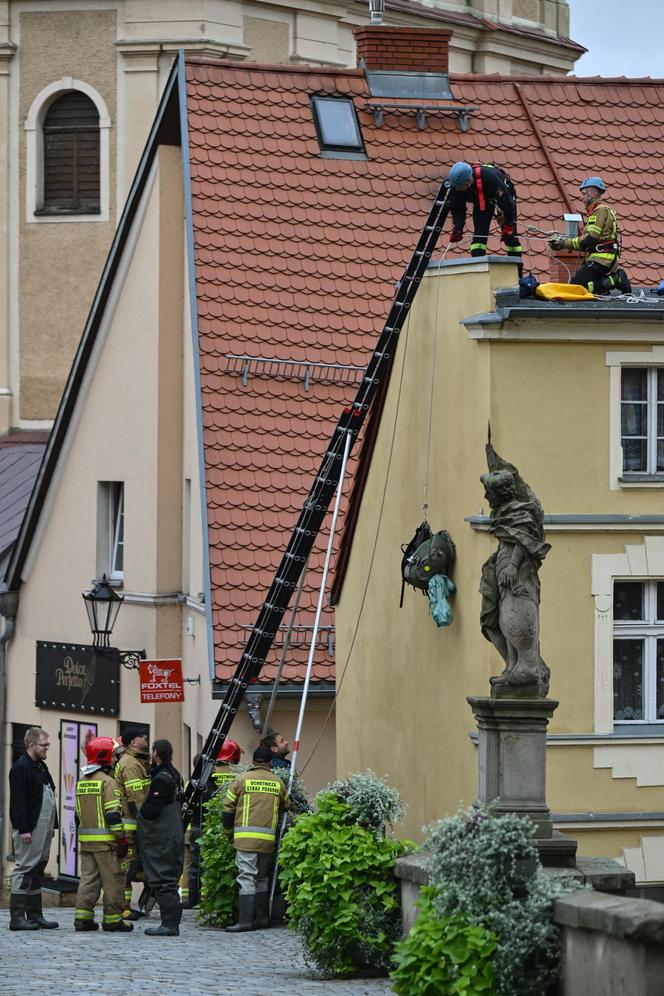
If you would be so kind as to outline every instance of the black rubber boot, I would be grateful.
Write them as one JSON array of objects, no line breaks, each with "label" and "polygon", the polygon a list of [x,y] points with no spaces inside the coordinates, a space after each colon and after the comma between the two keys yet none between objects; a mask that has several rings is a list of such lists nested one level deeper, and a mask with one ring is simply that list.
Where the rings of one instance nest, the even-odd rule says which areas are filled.
[{"label": "black rubber boot", "polygon": [[158,898],[161,916],[161,923],[159,927],[150,927],[145,930],[145,934],[151,936],[179,936],[179,924],[181,920],[182,910],[181,904],[177,892],[174,896],[170,894]]},{"label": "black rubber boot", "polygon": [[254,925],[256,929],[263,929],[269,927],[270,923],[269,910],[269,896],[267,891],[257,893],[255,900],[255,914]]},{"label": "black rubber boot", "polygon": [[10,898],[10,925],[9,929],[14,931],[21,930],[30,930],[35,931],[39,930],[39,925],[31,920],[26,919],[26,902],[28,898],[25,894],[11,893]]},{"label": "black rubber boot", "polygon": [[615,287],[622,293],[625,294],[631,293],[631,284],[624,269],[618,268],[613,275]]},{"label": "black rubber boot", "polygon": [[76,932],[90,932],[97,931],[100,925],[94,920],[74,920],[74,927]]},{"label": "black rubber boot", "polygon": [[256,894],[247,894],[239,893],[239,917],[237,923],[225,928],[227,932],[238,932],[249,931],[255,929],[254,918],[254,914],[256,903]]},{"label": "black rubber boot", "polygon": [[36,924],[40,929],[54,929],[60,927],[57,921],[44,919],[42,908],[42,897],[41,892],[26,897],[26,912],[28,921]]}]

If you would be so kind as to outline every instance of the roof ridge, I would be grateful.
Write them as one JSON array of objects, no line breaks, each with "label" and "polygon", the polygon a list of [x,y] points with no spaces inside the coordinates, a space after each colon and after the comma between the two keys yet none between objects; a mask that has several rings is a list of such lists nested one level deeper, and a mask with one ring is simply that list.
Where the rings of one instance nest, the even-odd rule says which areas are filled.
[{"label": "roof ridge", "polygon": [[185,60],[186,65],[203,65],[216,68],[262,72],[278,72],[291,74],[349,76],[355,78],[364,78],[365,73],[363,69],[347,67],[328,67],[312,65],[275,64],[241,61],[234,61],[202,57],[192,57],[188,56]]},{"label": "roof ridge", "polygon": [[614,84],[627,85],[645,85],[664,86],[664,77],[659,78],[647,77],[609,77],[597,76],[579,77],[571,75],[561,76],[536,76],[525,74],[520,75],[490,74],[456,73],[450,73],[450,80],[454,81],[526,83],[537,84],[547,83],[582,85]]}]

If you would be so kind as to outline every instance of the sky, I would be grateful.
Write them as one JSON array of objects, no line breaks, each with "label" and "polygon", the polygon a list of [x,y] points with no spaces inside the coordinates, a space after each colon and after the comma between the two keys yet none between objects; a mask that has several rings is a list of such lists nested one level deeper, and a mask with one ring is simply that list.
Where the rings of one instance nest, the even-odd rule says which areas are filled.
[{"label": "sky", "polygon": [[588,53],[576,62],[574,75],[585,76],[593,75],[638,77],[647,76],[664,78],[664,46],[662,42],[664,3],[660,0],[568,0],[570,9],[570,36],[588,49]]}]

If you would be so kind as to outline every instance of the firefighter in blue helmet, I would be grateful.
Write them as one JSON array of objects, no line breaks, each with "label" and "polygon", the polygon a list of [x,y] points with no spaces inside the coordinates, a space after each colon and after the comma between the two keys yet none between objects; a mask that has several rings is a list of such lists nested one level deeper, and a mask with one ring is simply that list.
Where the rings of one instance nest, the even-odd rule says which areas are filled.
[{"label": "firefighter in blue helmet", "polygon": [[494,216],[500,225],[501,237],[507,252],[519,265],[519,276],[522,272],[522,249],[517,231],[517,196],[515,187],[506,171],[490,163],[478,163],[456,162],[449,171],[448,180],[450,190],[448,206],[444,213],[443,224],[449,212],[452,216],[453,227],[449,242],[458,243],[463,238],[468,204],[472,204],[473,231],[470,249],[471,257],[486,256],[489,231]]},{"label": "firefighter in blue helmet", "polygon": [[609,293],[613,288],[628,294],[631,290],[631,285],[625,271],[618,266],[620,251],[620,240],[616,211],[603,200],[607,187],[599,176],[590,176],[579,185],[585,208],[583,232],[578,236],[571,238],[555,235],[549,241],[549,247],[554,250],[566,249],[579,250],[586,254],[582,264],[569,282],[583,286],[593,293]]}]

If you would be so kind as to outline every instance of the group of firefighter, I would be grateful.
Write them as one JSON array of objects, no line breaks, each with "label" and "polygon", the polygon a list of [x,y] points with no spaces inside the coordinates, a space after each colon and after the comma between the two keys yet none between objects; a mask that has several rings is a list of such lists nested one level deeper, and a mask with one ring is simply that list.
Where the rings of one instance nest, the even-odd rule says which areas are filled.
[{"label": "group of firefighter", "polygon": [[[494,217],[500,227],[501,238],[508,256],[515,259],[522,277],[522,248],[517,228],[517,191],[506,170],[490,163],[469,163],[460,160],[451,167],[447,180],[449,191],[443,221],[451,213],[453,226],[449,239],[451,245],[463,240],[468,205],[472,206],[472,230],[469,254],[474,257],[486,255],[489,234]],[[576,271],[570,278],[569,283],[584,286],[593,294],[607,294],[615,290],[626,294],[631,292],[631,286],[625,270],[619,266],[620,236],[616,211],[604,199],[606,185],[600,176],[589,176],[579,184],[584,207],[584,226],[581,233],[570,237],[552,234],[547,242],[552,251],[569,250],[582,256]]]},{"label": "group of firefighter", "polygon": [[270,734],[253,753],[253,764],[243,773],[236,770],[243,752],[238,743],[227,739],[223,744],[205,792],[198,795],[193,819],[185,837],[181,818],[182,778],[172,764],[172,746],[167,740],[155,740],[149,753],[146,733],[138,728],[128,728],[119,742],[107,737],[95,737],[86,744],[86,760],[76,787],[76,816],[81,857],[81,876],[77,894],[74,924],[77,931],[97,931],[94,909],[103,889],[103,931],[128,932],[145,911],[132,908],[132,882],[143,881],[145,890],[153,893],[160,910],[161,923],[144,931],[149,936],[178,936],[183,908],[198,906],[200,895],[201,865],[199,839],[203,831],[204,803],[224,787],[222,821],[224,829],[233,836],[238,870],[239,916],[237,923],[227,929],[238,932],[269,926],[268,869],[275,846],[280,813],[288,808],[288,796],[283,780],[271,770],[273,766],[287,765],[288,742],[278,734]]}]

